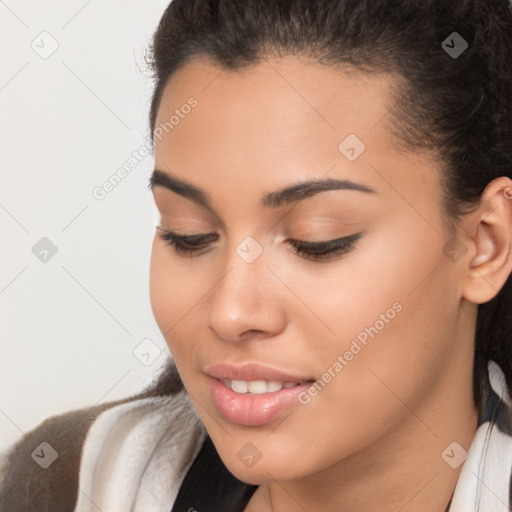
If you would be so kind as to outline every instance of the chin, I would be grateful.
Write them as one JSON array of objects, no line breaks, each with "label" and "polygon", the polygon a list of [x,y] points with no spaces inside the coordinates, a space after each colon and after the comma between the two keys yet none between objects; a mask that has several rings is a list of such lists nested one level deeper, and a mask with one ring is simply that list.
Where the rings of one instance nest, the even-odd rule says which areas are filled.
[{"label": "chin", "polygon": [[294,460],[296,458],[282,455],[269,455],[267,459],[264,455],[250,467],[245,465],[238,457],[231,454],[228,458],[221,458],[228,470],[238,479],[246,483],[254,485],[260,485],[266,483],[294,480],[305,476],[304,472],[296,471],[302,469],[300,461]]},{"label": "chin", "polygon": [[247,468],[239,463],[233,463],[233,465],[227,466],[229,471],[238,479],[248,484],[255,485],[259,485],[279,481],[286,481],[284,480],[294,479],[288,475],[283,475],[278,471],[274,467],[272,464],[264,466],[259,464],[257,464],[251,468]]}]

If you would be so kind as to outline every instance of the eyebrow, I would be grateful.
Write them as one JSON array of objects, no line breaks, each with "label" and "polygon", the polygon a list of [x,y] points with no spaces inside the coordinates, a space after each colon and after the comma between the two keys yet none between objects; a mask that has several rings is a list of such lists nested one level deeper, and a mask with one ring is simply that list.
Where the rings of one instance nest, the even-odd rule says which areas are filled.
[{"label": "eyebrow", "polygon": [[[349,180],[329,179],[322,178],[303,181],[267,194],[262,199],[261,204],[266,207],[275,208],[285,205],[292,204],[313,196],[319,193],[332,190],[354,190],[370,194],[377,192],[370,187]],[[177,178],[161,170],[155,169],[150,177],[148,189],[152,190],[156,187],[163,187],[191,200],[200,205],[212,211],[211,199],[207,192],[191,183]]]}]

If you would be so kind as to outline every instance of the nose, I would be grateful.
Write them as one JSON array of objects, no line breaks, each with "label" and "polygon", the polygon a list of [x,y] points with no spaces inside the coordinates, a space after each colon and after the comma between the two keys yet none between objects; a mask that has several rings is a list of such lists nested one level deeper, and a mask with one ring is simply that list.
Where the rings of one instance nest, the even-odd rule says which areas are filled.
[{"label": "nose", "polygon": [[284,303],[279,293],[279,285],[283,286],[267,266],[266,260],[263,253],[256,260],[249,263],[239,256],[236,251],[232,251],[232,255],[226,263],[222,276],[211,292],[207,313],[207,325],[215,333],[217,337],[225,341],[237,342],[250,338],[264,338],[274,336],[283,330],[286,324],[286,316],[284,312]]}]

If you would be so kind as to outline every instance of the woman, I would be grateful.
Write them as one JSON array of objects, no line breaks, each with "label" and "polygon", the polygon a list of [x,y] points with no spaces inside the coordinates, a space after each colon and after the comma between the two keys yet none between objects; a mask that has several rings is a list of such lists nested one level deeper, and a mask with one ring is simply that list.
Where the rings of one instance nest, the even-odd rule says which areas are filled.
[{"label": "woman", "polygon": [[174,358],[154,386],[128,399],[48,419],[17,444],[6,459],[3,484],[4,510],[143,511],[334,511],[497,512],[510,510],[512,441],[510,389],[512,385],[511,327],[512,143],[512,11],[508,1],[384,0],[257,0],[174,0],[165,11],[153,40],[151,63],[156,81],[150,116],[156,164],[149,184],[160,214],[152,251],[150,291],[153,313]]}]

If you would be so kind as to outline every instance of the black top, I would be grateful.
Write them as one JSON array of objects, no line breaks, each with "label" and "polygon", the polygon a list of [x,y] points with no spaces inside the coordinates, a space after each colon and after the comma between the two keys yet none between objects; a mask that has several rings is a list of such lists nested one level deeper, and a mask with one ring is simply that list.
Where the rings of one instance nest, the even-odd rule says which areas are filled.
[{"label": "black top", "polygon": [[170,512],[190,512],[194,511],[203,512],[243,512],[258,486],[245,483],[236,478],[226,467],[220,458],[209,436],[207,435],[199,452],[184,478],[173,506]]}]

